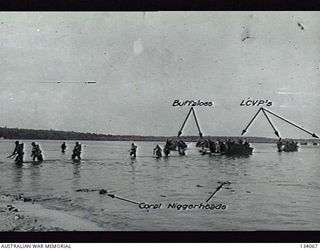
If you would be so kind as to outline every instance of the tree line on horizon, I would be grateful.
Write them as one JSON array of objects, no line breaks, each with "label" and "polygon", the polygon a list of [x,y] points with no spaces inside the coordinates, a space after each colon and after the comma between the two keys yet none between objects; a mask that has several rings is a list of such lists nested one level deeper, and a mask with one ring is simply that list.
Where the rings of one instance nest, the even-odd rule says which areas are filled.
[{"label": "tree line on horizon", "polygon": [[[116,135],[106,134],[86,133],[70,131],[46,130],[26,129],[14,128],[0,127],[0,139],[12,139],[49,140],[86,140],[109,141],[118,141],[122,140],[133,141],[160,141],[168,139],[176,139],[176,136],[153,136],[131,135]],[[274,138],[258,137],[252,137],[230,136],[206,136],[203,138],[209,138],[213,140],[217,140],[218,139],[223,140],[228,138],[232,140],[236,140],[243,139],[247,140],[252,143],[258,142],[265,143],[273,143],[278,140]],[[188,141],[196,141],[200,138],[197,136],[182,136],[181,139]],[[308,140],[300,140],[303,141],[310,141]]]}]

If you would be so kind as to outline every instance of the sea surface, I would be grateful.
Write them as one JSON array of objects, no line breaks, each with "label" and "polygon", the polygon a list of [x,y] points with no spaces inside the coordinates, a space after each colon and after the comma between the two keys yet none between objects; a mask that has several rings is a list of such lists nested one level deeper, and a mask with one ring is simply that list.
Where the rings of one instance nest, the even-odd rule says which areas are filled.
[{"label": "sea surface", "polygon": [[[0,194],[23,194],[36,200],[45,207],[66,212],[95,222],[107,230],[145,230],[161,230],[223,231],[236,230],[246,231],[259,230],[320,230],[320,146],[301,146],[298,152],[278,153],[275,144],[253,144],[254,152],[250,157],[235,157],[200,155],[194,143],[189,143],[190,148],[185,156],[174,155],[167,158],[156,159],[152,155],[153,148],[158,144],[163,145],[163,142],[135,142],[138,146],[138,157],[133,161],[129,156],[130,142],[107,142],[83,141],[83,160],[75,163],[70,159],[74,141],[67,141],[68,151],[63,155],[60,150],[61,141],[38,141],[44,153],[45,161],[40,164],[25,163],[22,167],[15,165],[11,159],[5,158],[13,152],[14,141],[0,140]],[[168,205],[174,203],[192,205],[198,204],[225,205],[226,209],[167,209]],[[89,192],[76,192],[80,189],[105,189],[111,194],[130,201],[113,198],[95,191]],[[162,204],[160,209],[142,209],[136,204],[129,201],[149,204]],[[25,161],[31,161],[31,141],[25,140]],[[220,182],[231,182],[217,191],[207,204],[206,201],[220,184]]]}]

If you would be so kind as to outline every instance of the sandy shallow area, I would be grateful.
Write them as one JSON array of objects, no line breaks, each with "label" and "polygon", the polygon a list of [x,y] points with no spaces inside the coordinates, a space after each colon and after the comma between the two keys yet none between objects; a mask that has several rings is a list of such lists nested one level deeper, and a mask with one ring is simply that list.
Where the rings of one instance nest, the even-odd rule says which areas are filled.
[{"label": "sandy shallow area", "polygon": [[0,231],[14,232],[15,231],[25,232],[50,231],[103,231],[106,230],[95,223],[65,212],[45,208],[31,199],[26,197],[3,194],[0,197]]}]

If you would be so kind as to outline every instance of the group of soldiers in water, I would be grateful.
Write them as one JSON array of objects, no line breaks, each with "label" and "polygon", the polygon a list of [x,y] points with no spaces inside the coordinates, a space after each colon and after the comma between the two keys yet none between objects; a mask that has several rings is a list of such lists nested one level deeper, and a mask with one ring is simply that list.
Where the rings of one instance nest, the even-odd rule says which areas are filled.
[{"label": "group of soldiers in water", "polygon": [[[233,140],[228,139],[223,141],[220,140],[212,141],[208,139],[198,141],[196,146],[203,149],[199,152],[206,153],[206,148],[209,148],[211,153],[221,153],[228,152],[233,145],[243,145],[244,148],[249,148],[250,144],[246,141],[241,139],[237,142]],[[162,152],[167,156],[173,151],[177,150],[180,155],[185,155],[185,151],[187,148],[187,144],[182,140],[178,140],[174,141],[168,138],[163,149],[158,145],[153,149],[153,154],[158,158],[162,157]],[[12,154],[8,158],[16,159],[15,160],[16,163],[23,163],[24,151],[24,144],[16,140],[14,150]],[[280,138],[277,144],[278,150],[279,152],[284,151],[295,151],[297,148],[297,142],[291,141],[287,141],[283,142]],[[37,160],[39,162],[43,161],[43,155],[39,145],[34,142],[31,143],[32,146],[31,155],[33,163]],[[81,160],[81,153],[82,147],[80,143],[76,142],[71,158],[74,160],[76,159]],[[137,147],[133,142],[129,151],[132,159],[135,159],[137,155]],[[64,141],[61,146],[61,151],[63,154],[66,152],[67,146]]]},{"label": "group of soldiers in water", "polygon": [[[169,155],[172,150],[176,150],[176,148],[177,148],[180,155],[185,155],[185,151],[187,147],[187,145],[184,141],[180,140],[175,141],[175,142],[169,139],[167,139],[166,143],[163,149],[158,145],[153,149],[153,155],[154,155],[158,158],[162,157],[162,152],[167,156]],[[137,147],[133,142],[131,145],[131,149],[129,150],[131,158],[134,159],[136,158],[137,154]]]},{"label": "group of soldiers in water", "polygon": [[285,152],[296,151],[298,150],[298,142],[296,142],[292,140],[289,140],[283,141],[280,137],[277,143],[278,152],[287,151]]},{"label": "group of soldiers in water", "polygon": [[250,148],[250,144],[248,141],[240,139],[239,139],[237,143],[235,140],[226,139],[226,140],[219,140],[214,141],[207,139],[199,141],[198,140],[197,146],[202,148],[201,152],[204,153],[206,153],[206,148],[209,148],[210,152],[219,154],[222,153],[229,152],[234,145],[242,145],[244,149],[246,148]]},{"label": "group of soldiers in water", "polygon": [[[202,148],[200,152],[204,154],[207,153],[205,149],[209,149],[211,153],[220,153],[222,154],[231,151],[231,148],[235,146],[240,147],[246,150],[250,148],[250,143],[245,140],[241,140],[241,139],[237,142],[233,140],[228,139],[223,141],[219,140],[214,141],[207,139],[198,141],[196,146]],[[182,140],[175,140],[167,139],[166,143],[163,149],[158,145],[153,149],[153,154],[158,158],[162,157],[162,152],[167,157],[173,151],[178,151],[179,155],[184,155],[187,148],[187,144]],[[129,151],[132,159],[136,158],[137,152],[137,147],[133,142]]]},{"label": "group of soldiers in water", "polygon": [[187,144],[182,140],[178,140],[174,141],[169,139],[167,139],[166,143],[163,149],[158,145],[157,144],[153,151],[153,155],[154,155],[158,158],[162,157],[162,152],[166,155],[164,156],[169,156],[172,150],[173,151],[177,150],[180,156],[181,155],[185,155],[185,151],[187,148]]},{"label": "group of soldiers in water", "polygon": [[[7,158],[11,158],[14,159],[17,164],[22,163],[23,163],[24,159],[24,143],[21,143],[18,141],[15,142],[15,147],[13,153]],[[31,153],[32,161],[34,162],[37,160],[39,162],[43,161],[44,158],[40,146],[34,142],[31,143],[32,147]],[[81,160],[81,152],[82,148],[80,143],[76,141],[76,144],[73,150],[73,153],[71,157],[74,161],[76,159]],[[61,152],[64,153],[66,152],[67,146],[65,142],[63,142],[61,146]]]}]

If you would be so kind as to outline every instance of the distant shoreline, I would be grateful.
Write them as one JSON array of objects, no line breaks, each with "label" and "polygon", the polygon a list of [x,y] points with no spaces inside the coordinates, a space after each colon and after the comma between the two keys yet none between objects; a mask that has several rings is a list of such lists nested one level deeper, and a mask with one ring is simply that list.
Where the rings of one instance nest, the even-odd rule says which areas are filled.
[{"label": "distant shoreline", "polygon": [[[68,140],[91,141],[166,141],[166,139],[176,139],[176,136],[151,136],[129,135],[119,135],[88,133],[69,131],[45,130],[26,129],[14,128],[0,127],[0,139],[19,140],[61,140],[59,141]],[[205,139],[208,138],[215,140],[219,139],[224,140],[228,139],[235,140],[244,139],[252,143],[275,143],[279,139],[275,138],[242,136],[209,136],[204,136]],[[181,136],[180,138],[185,141],[191,142],[195,142],[199,140],[199,136]],[[293,139],[293,140],[301,142],[320,142],[316,139]],[[290,139],[292,138],[283,138],[286,139]]]}]

